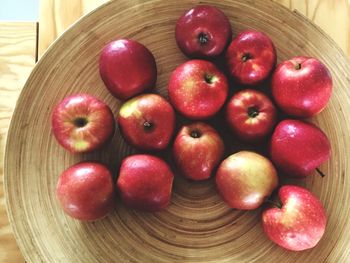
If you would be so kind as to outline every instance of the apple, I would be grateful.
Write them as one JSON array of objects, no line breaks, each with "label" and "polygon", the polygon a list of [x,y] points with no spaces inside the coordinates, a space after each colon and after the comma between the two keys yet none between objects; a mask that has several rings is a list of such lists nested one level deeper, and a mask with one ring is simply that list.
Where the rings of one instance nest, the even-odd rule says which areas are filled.
[{"label": "apple", "polygon": [[270,155],[272,160],[276,166],[278,168],[287,175],[294,177],[305,177],[309,175],[323,163],[329,159],[331,154],[331,148],[329,140],[322,130],[312,124],[297,120],[286,119],[279,123],[272,134],[270,146]]},{"label": "apple", "polygon": [[272,94],[276,103],[283,111],[289,115],[300,118],[306,118],[314,116],[323,110],[326,106],[330,98],[332,91],[332,77],[330,72],[322,62],[314,58],[299,56],[280,63],[273,74],[272,83]]},{"label": "apple", "polygon": [[179,47],[184,54],[190,57],[205,58],[211,58],[220,55],[224,50],[231,38],[232,32],[230,22],[223,12],[213,6],[205,5],[198,5],[185,12],[178,20],[176,24],[175,33],[176,41]]},{"label": "apple", "polygon": [[133,155],[125,158],[122,162],[119,175],[117,182],[117,187],[123,202],[126,206],[137,209],[150,212],[158,211],[164,209],[168,204],[170,200],[174,175],[168,165],[164,161],[157,157],[145,154],[138,155]]},{"label": "apple", "polygon": [[115,97],[121,100],[125,100],[134,96],[146,90],[155,86],[157,78],[157,69],[155,59],[151,52],[143,45],[136,41],[129,39],[118,39],[107,44],[102,50],[99,61],[99,69],[101,77],[107,88]]},{"label": "apple", "polygon": [[99,148],[105,144],[113,135],[115,128],[115,124],[114,117],[110,108],[103,102],[95,97],[88,94],[77,94],[67,97],[61,101],[54,109],[51,116],[52,130],[55,137],[59,143],[61,145],[67,150],[74,153],[90,152]]},{"label": "apple", "polygon": [[252,210],[259,207],[278,185],[278,180],[277,173],[272,163],[268,159],[261,155],[250,151],[241,151],[231,155],[222,162],[219,167],[216,174],[216,183],[219,193],[226,203],[232,208],[246,210]]},{"label": "apple", "polygon": [[267,35],[261,32],[253,30],[245,30],[236,36],[230,44],[226,52],[226,60],[230,74],[235,80],[241,84],[248,85],[255,85],[260,83],[267,78],[275,66],[276,62],[276,51],[273,43]]},{"label": "apple", "polygon": [[174,131],[175,121],[175,113],[171,105],[162,97],[156,94],[143,94],[126,101],[121,107],[117,118],[118,124],[126,141],[135,147],[145,150],[160,150],[166,148],[170,141]]},{"label": "apple", "polygon": [[61,174],[58,181],[56,189],[56,196],[65,213],[76,219],[83,220],[94,220],[99,219],[105,216],[113,209],[115,200],[114,185],[111,172],[109,170],[105,165],[95,162],[82,162],[70,167]]},{"label": "apple", "polygon": [[186,178],[193,180],[204,180],[209,178],[220,161],[224,153],[224,145],[223,141],[215,129],[204,123],[198,122],[183,126],[176,137],[173,148],[174,159],[179,170]]},{"label": "apple", "polygon": [[171,75],[168,86],[168,92],[170,100],[175,109],[188,118],[196,120],[200,120],[207,119],[215,115],[223,105],[227,97],[228,91],[228,83],[225,76],[213,63],[203,60],[191,60],[182,64],[175,69]]},{"label": "apple", "polygon": [[226,119],[228,124],[231,129],[240,139],[251,142],[258,141],[267,136],[272,130],[276,122],[277,114],[276,109],[271,100],[262,92],[250,89],[246,89],[235,94],[228,103],[226,113]]},{"label": "apple", "polygon": [[269,239],[278,245],[288,250],[295,251],[300,251],[312,248],[317,245],[324,233],[327,221],[325,211],[320,201],[310,192],[302,187],[291,185],[284,185],[279,190],[279,197],[282,203],[279,207],[269,208],[262,212],[262,222],[263,228]]}]

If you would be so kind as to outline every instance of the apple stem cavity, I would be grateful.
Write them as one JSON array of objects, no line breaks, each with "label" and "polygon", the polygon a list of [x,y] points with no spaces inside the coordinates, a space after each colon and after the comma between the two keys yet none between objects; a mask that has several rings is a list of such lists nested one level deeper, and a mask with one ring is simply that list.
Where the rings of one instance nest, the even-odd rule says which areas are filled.
[{"label": "apple stem cavity", "polygon": [[252,58],[252,56],[248,53],[244,54],[242,57],[242,61],[245,62]]},{"label": "apple stem cavity", "polygon": [[200,138],[202,134],[201,133],[199,130],[192,130],[190,134],[191,137],[194,138]]},{"label": "apple stem cavity", "polygon": [[259,112],[257,108],[253,106],[251,107],[249,107],[247,111],[248,115],[250,118],[254,118],[258,116],[259,114]]},{"label": "apple stem cavity", "polygon": [[321,177],[325,177],[327,175],[325,174],[318,168],[316,168],[316,170]]},{"label": "apple stem cavity", "polygon": [[202,32],[198,35],[198,39],[201,46],[202,46],[208,43],[209,40],[208,35]]},{"label": "apple stem cavity", "polygon": [[205,74],[204,77],[205,82],[209,84],[212,84],[214,80],[214,76],[210,74]]},{"label": "apple stem cavity", "polygon": [[278,201],[273,201],[269,199],[266,199],[265,202],[272,205],[274,207],[281,209],[282,208],[282,204]]},{"label": "apple stem cavity", "polygon": [[143,123],[144,129],[147,133],[148,132],[152,130],[153,128],[153,124],[147,121],[146,121]]},{"label": "apple stem cavity", "polygon": [[302,69],[301,68],[301,64],[300,63],[296,63],[295,65],[295,69],[298,70]]},{"label": "apple stem cavity", "polygon": [[88,122],[86,118],[82,117],[79,117],[75,119],[74,120],[73,122],[76,127],[81,128],[85,126]]}]

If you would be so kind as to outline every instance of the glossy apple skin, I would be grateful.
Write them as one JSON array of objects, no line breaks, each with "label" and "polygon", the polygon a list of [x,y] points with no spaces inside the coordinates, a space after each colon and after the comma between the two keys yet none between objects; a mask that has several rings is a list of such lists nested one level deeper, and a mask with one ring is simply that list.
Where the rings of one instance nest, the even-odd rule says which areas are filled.
[{"label": "glossy apple skin", "polygon": [[190,60],[179,66],[175,69],[171,75],[168,86],[168,92],[170,100],[176,110],[189,119],[200,120],[207,119],[215,115],[223,105],[227,97],[228,91],[228,83],[224,74],[218,70],[214,64],[210,62],[202,60]]},{"label": "glossy apple skin", "polygon": [[262,92],[250,89],[246,89],[235,94],[228,103],[226,111],[226,119],[229,126],[236,136],[245,141],[252,142],[259,141],[268,135],[272,131],[277,119],[277,112],[275,107],[271,100]]},{"label": "glossy apple skin", "polygon": [[117,182],[117,187],[123,202],[126,206],[137,209],[150,212],[159,211],[165,208],[169,203],[171,195],[173,179],[174,175],[168,165],[161,159],[151,155],[142,154],[140,155],[133,155],[126,158],[122,161],[119,176]]},{"label": "glossy apple skin", "polygon": [[260,83],[268,77],[274,68],[276,63],[276,51],[273,43],[267,35],[261,32],[252,30],[246,30],[237,35],[230,44],[226,52],[226,61],[231,76],[238,82],[245,85],[256,85]]},{"label": "glossy apple skin", "polygon": [[[299,56],[280,63],[273,74],[272,83],[272,94],[277,105],[288,115],[300,118],[306,118],[311,117],[321,112],[326,106],[331,96],[332,90],[332,77],[330,72],[324,64],[315,58]],[[300,70],[295,68],[300,66]]]},{"label": "glossy apple skin", "polygon": [[210,58],[215,57],[221,54],[231,39],[232,33],[230,22],[223,12],[213,6],[203,5],[198,5],[185,12],[178,20],[176,24],[175,33],[176,42],[183,53],[189,57],[204,58]]},{"label": "glossy apple skin", "polygon": [[270,208],[265,210],[262,215],[262,222],[263,228],[269,239],[285,249],[293,251],[300,251],[312,248],[317,245],[324,233],[327,221],[326,213],[320,201],[310,192],[302,187],[291,185],[284,185],[279,190],[279,197],[282,204],[282,208]]},{"label": "glossy apple skin", "polygon": [[157,69],[155,59],[151,52],[143,45],[136,41],[128,39],[118,39],[107,44],[102,50],[99,61],[99,69],[101,77],[107,88],[115,97],[121,100],[125,100],[155,86],[157,78]]},{"label": "glossy apple skin", "polygon": [[220,195],[229,206],[236,209],[251,210],[258,208],[278,185],[278,180],[277,173],[272,163],[268,159],[261,155],[250,151],[241,151],[230,156],[221,163],[216,174],[216,184]]},{"label": "glossy apple skin", "polygon": [[59,178],[56,189],[56,196],[59,201],[61,206],[66,214],[76,219],[83,220],[94,220],[99,219],[105,216],[113,209],[115,198],[115,190],[111,172],[109,170],[105,165],[95,162],[82,162],[72,166],[63,172]]},{"label": "glossy apple skin", "polygon": [[72,153],[90,152],[98,149],[102,146],[113,136],[115,128],[115,123],[113,114],[108,105],[95,97],[88,94],[77,94],[67,97],[61,101],[54,109],[51,116],[52,131],[59,144]]},{"label": "glossy apple skin", "polygon": [[145,150],[161,150],[167,147],[173,135],[175,123],[175,113],[170,103],[160,96],[156,94],[143,94],[126,101],[121,107],[118,116],[118,124],[126,141],[135,147]]},{"label": "glossy apple skin", "polygon": [[220,136],[214,128],[202,122],[192,123],[192,124],[183,126],[180,130],[174,142],[173,151],[175,161],[178,168],[182,175],[189,179],[198,181],[208,179],[211,175],[219,163],[224,153],[224,143]]},{"label": "glossy apple skin", "polygon": [[270,146],[270,155],[272,160],[278,169],[280,169],[283,173],[292,177],[305,177],[309,175],[318,167],[329,159],[331,154],[331,148],[329,140],[322,130],[312,124],[297,120],[288,119],[279,123],[272,134]]}]

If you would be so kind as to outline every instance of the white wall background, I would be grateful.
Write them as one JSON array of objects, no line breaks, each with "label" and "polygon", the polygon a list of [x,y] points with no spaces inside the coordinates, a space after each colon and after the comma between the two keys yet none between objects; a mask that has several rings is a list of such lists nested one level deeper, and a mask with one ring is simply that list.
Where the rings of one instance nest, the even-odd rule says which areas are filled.
[{"label": "white wall background", "polygon": [[39,15],[39,0],[0,0],[0,21],[38,21]]}]

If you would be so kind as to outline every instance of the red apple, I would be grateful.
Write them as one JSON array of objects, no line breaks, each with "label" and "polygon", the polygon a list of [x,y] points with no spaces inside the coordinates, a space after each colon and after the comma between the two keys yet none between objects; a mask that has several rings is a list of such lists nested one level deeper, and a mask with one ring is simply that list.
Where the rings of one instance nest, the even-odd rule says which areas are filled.
[{"label": "red apple", "polygon": [[271,100],[261,92],[256,90],[246,89],[235,94],[230,100],[227,106],[226,119],[232,131],[241,139],[252,142],[260,140],[268,135],[272,130],[276,122],[276,109]]},{"label": "red apple", "polygon": [[228,91],[228,83],[224,74],[218,70],[214,64],[210,62],[202,60],[190,60],[176,68],[171,75],[168,86],[168,92],[171,103],[177,110],[187,118],[199,120],[200,119],[207,119],[215,115],[223,105],[227,97]]},{"label": "red apple", "polygon": [[106,216],[112,209],[114,205],[114,184],[112,178],[112,174],[106,166],[96,162],[83,162],[72,166],[63,172],[59,178],[56,189],[56,196],[65,213],[74,218],[81,220],[95,220]]},{"label": "red apple", "polygon": [[176,41],[179,47],[185,55],[192,57],[197,57],[208,58],[215,57],[221,54],[224,50],[231,38],[232,32],[230,22],[223,12],[213,6],[203,5],[198,5],[185,12],[177,21],[175,32]]},{"label": "red apple", "polygon": [[272,163],[268,159],[261,155],[253,152],[245,151],[241,151],[230,156],[221,163],[216,174],[216,183],[219,193],[227,204],[231,207],[236,209],[251,210],[259,207],[278,185],[278,180],[277,173]]},{"label": "red apple", "polygon": [[100,148],[108,139],[112,137],[115,129],[115,124],[114,117],[109,107],[102,101],[88,94],[78,94],[67,97],[55,107],[52,113],[52,131],[57,140],[64,148],[73,153],[89,152]]},{"label": "red apple", "polygon": [[170,141],[174,130],[175,122],[175,114],[171,105],[161,96],[154,94],[142,94],[127,101],[121,106],[118,117],[118,123],[125,138],[130,144],[140,149],[149,150],[160,150],[166,148]]},{"label": "red apple", "polygon": [[176,137],[173,148],[174,158],[178,168],[185,177],[194,180],[204,180],[210,177],[213,171],[219,163],[224,153],[224,144],[218,133],[210,126],[204,123],[199,122],[183,126]]},{"label": "red apple", "polygon": [[332,91],[332,80],[331,73],[324,64],[315,58],[299,56],[280,63],[273,74],[272,83],[272,94],[278,106],[286,113],[294,117],[307,118],[315,115],[323,110],[326,106],[330,98]]},{"label": "red apple", "polygon": [[151,155],[141,154],[143,155],[133,155],[126,158],[122,161],[119,176],[117,182],[117,186],[123,202],[127,206],[141,210],[152,212],[164,209],[168,204],[170,200],[173,180],[173,174],[168,165],[163,160]]},{"label": "red apple", "polygon": [[278,245],[286,249],[294,251],[300,251],[312,248],[317,245],[324,233],[327,220],[324,209],[320,201],[310,192],[304,188],[292,185],[284,185],[279,190],[279,197],[281,201],[281,207],[270,208],[265,210],[262,215],[262,223],[265,232],[270,239]]},{"label": "red apple", "polygon": [[312,124],[297,120],[292,120],[288,119],[279,123],[276,127],[271,138],[270,151],[271,158],[274,163],[281,171],[290,176],[295,177],[305,177],[309,175],[323,163],[330,158],[331,150],[330,142],[325,134],[319,128]]},{"label": "red apple", "polygon": [[230,74],[235,80],[242,84],[249,85],[255,85],[260,83],[267,78],[275,66],[276,62],[276,51],[272,41],[267,35],[261,32],[252,30],[247,30],[242,32],[232,41],[227,50],[226,55],[226,59]]},{"label": "red apple", "polygon": [[113,41],[106,45],[102,51],[99,62],[99,68],[101,77],[109,91],[117,98],[123,100],[127,99],[155,86],[157,75],[157,69],[155,59],[151,52],[143,45],[136,41],[128,39],[118,39],[120,40]]}]

